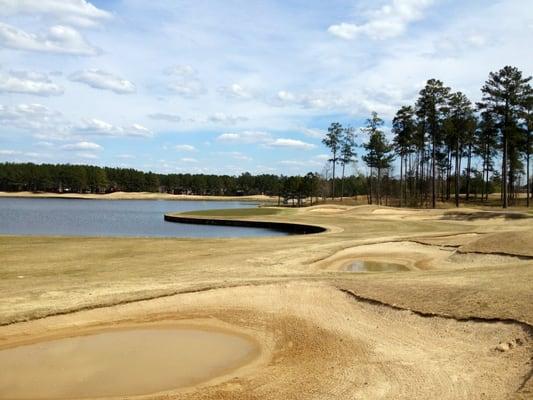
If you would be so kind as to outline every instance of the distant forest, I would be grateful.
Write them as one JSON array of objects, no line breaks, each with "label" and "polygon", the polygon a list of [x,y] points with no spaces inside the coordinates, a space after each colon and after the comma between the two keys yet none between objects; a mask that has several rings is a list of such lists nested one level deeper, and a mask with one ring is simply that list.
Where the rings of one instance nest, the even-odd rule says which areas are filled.
[{"label": "distant forest", "polygon": [[[330,196],[329,185],[320,174],[311,172],[303,176],[279,176],[270,174],[254,175],[244,173],[238,176],[195,174],[161,174],[139,171],[134,169],[102,167],[86,165],[15,163],[0,163],[0,191],[41,191],[63,193],[67,192],[82,193],[108,193],[117,191],[134,192],[162,192],[174,194],[237,196],[264,194],[294,200],[295,204],[301,204],[303,199]],[[364,175],[346,177],[343,181],[337,179],[339,185],[343,184],[346,195],[365,195],[367,179]]]},{"label": "distant forest", "polygon": [[[366,196],[368,203],[418,207],[436,207],[436,202],[454,201],[457,207],[460,202],[473,200],[488,201],[490,193],[499,193],[502,207],[518,204],[523,197],[528,207],[533,194],[530,159],[533,148],[533,90],[530,83],[532,76],[526,77],[515,67],[507,66],[496,72],[491,72],[481,91],[483,99],[474,105],[463,93],[453,91],[437,79],[430,79],[420,92],[415,104],[402,106],[392,120],[392,142],[388,140],[383,130],[384,122],[374,111],[360,132],[336,122],[331,124],[322,142],[331,151],[331,156],[321,173],[311,172],[303,176],[252,175],[246,172],[238,176],[194,174],[160,174],[121,168],[112,168],[83,165],[62,165],[22,163],[0,163],[0,191],[37,191],[95,193],[122,191],[132,192],[141,191],[204,195],[271,195],[295,205],[300,205],[327,198]],[[357,162],[356,135],[363,138],[361,161],[367,166],[369,173],[346,176],[347,167]],[[399,167],[393,174],[394,159]]]}]

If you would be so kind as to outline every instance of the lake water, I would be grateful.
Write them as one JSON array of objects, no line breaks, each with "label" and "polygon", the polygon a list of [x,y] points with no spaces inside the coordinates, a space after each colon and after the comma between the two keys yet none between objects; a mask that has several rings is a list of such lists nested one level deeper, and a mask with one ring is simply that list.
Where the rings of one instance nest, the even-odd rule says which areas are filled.
[{"label": "lake water", "polygon": [[104,200],[13,198],[0,198],[0,234],[19,235],[87,236],[124,236],[147,237],[236,237],[275,236],[288,235],[284,232],[261,228],[184,224],[164,221],[164,213],[212,209],[242,208],[257,207],[255,203],[228,201],[175,201],[153,200]]}]

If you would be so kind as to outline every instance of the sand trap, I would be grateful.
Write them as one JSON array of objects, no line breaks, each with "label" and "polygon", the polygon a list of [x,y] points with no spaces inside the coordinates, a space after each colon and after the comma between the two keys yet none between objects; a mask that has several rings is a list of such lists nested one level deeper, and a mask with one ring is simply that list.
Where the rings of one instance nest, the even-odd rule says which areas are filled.
[{"label": "sand trap", "polygon": [[82,336],[50,340],[8,349],[0,350],[0,399],[56,399],[140,395],[166,391],[203,382],[243,365],[252,360],[258,351],[256,344],[243,336],[226,332],[200,329],[191,327],[155,327],[151,326],[100,332]]}]

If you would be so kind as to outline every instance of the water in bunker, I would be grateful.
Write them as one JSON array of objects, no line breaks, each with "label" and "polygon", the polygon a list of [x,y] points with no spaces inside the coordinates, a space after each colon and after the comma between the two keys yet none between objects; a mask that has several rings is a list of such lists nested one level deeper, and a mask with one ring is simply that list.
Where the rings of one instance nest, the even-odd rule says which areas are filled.
[{"label": "water in bunker", "polygon": [[409,269],[405,266],[401,264],[377,261],[356,260],[350,263],[347,270],[351,272],[391,272],[408,271]]},{"label": "water in bunker", "polygon": [[81,336],[46,341],[0,350],[0,399],[64,399],[140,395],[166,391],[203,382],[224,374],[252,360],[257,352],[257,345],[252,341],[239,335],[218,331],[178,327],[152,327],[107,331]]}]

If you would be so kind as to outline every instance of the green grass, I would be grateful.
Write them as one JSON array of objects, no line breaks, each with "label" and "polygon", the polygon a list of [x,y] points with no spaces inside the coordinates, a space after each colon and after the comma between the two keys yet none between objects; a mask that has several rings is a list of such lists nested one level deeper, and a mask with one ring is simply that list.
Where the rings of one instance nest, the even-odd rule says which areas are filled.
[{"label": "green grass", "polygon": [[259,216],[274,215],[280,213],[281,210],[277,209],[263,207],[261,208],[245,208],[227,209],[205,210],[188,212],[182,213],[187,215],[210,216],[217,216],[240,217]]}]

